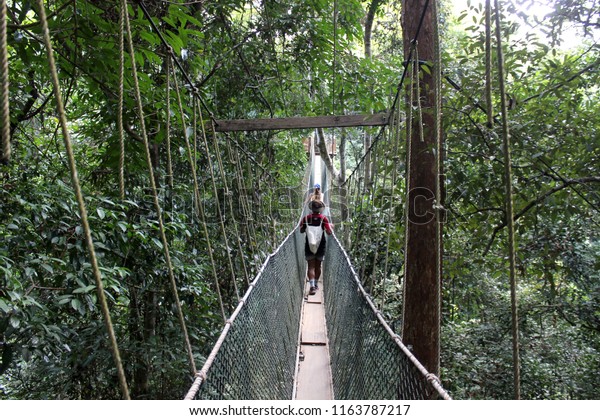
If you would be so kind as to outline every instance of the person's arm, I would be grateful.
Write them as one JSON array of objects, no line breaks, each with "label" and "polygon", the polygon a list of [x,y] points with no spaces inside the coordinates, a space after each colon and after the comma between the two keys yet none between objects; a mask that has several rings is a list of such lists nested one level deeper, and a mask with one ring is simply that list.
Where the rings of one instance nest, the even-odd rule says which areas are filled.
[{"label": "person's arm", "polygon": [[306,220],[307,216],[305,216],[300,222],[299,226],[300,230],[300,233],[304,233],[306,229]]},{"label": "person's arm", "polygon": [[327,233],[327,234],[331,235],[332,233],[332,226],[329,222],[326,216],[323,216],[323,226]]}]

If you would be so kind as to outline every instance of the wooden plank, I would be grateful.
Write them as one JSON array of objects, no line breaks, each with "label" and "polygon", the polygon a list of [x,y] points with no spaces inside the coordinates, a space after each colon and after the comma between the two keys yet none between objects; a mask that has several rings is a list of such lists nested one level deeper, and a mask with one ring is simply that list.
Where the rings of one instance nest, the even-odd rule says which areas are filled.
[{"label": "wooden plank", "polygon": [[305,303],[304,308],[302,325],[301,340],[301,344],[326,344],[327,340],[325,318],[324,305],[317,303],[314,304],[310,303]]},{"label": "wooden plank", "polygon": [[333,116],[300,117],[261,119],[215,120],[215,131],[219,132],[242,131],[256,131],[275,130],[298,129],[341,127],[378,126],[383,126],[388,124],[388,113],[379,113],[377,114],[345,115]]},{"label": "wooden plank", "polygon": [[333,389],[331,375],[331,367],[330,367],[328,346],[321,345],[315,346],[310,346],[304,345],[301,349],[304,356],[304,360],[300,362],[297,379],[296,400],[333,400]]}]

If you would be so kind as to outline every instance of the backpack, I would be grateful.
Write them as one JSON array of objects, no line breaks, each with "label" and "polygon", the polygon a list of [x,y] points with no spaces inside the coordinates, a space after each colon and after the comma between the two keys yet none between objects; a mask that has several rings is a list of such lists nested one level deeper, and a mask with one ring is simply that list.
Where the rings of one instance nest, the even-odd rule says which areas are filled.
[{"label": "backpack", "polygon": [[306,229],[307,235],[308,243],[310,251],[314,254],[316,254],[322,239],[323,233],[322,220],[320,226],[312,226],[307,224],[307,231]]}]

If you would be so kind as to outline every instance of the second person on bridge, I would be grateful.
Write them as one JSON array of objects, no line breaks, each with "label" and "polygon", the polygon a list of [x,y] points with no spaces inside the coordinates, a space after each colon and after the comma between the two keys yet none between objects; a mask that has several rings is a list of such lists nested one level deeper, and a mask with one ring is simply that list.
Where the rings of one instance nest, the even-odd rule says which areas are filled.
[{"label": "second person on bridge", "polygon": [[318,288],[317,282],[321,274],[321,264],[324,258],[326,247],[326,241],[324,231],[331,236],[332,232],[332,226],[325,215],[321,214],[325,207],[324,203],[319,200],[314,200],[309,203],[309,207],[312,212],[303,218],[300,223],[300,233],[306,233],[305,250],[305,257],[308,263],[307,275],[309,280],[310,286],[309,294],[314,295]]}]

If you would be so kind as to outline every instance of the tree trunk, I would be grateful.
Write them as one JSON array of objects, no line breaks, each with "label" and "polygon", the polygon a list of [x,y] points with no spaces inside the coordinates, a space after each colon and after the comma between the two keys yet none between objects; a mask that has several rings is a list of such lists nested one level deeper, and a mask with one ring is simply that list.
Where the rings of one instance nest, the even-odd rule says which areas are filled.
[{"label": "tree trunk", "polygon": [[[415,111],[412,123],[412,137],[408,142],[407,147],[411,147],[409,158],[409,174],[408,217],[406,229],[407,241],[404,294],[403,340],[406,345],[411,346],[415,355],[430,373],[439,375],[440,281],[437,268],[438,258],[441,251],[441,243],[436,226],[438,222],[434,206],[436,194],[436,160],[435,112],[434,71],[420,71],[420,82],[421,103],[423,120]],[[402,13],[405,57],[409,57],[412,40],[416,33],[427,0],[404,0]],[[430,1],[418,37],[418,56],[421,61],[434,62],[435,42],[434,26],[437,22],[434,5]],[[415,104],[408,104],[416,110],[419,105],[415,94]],[[420,126],[422,122],[424,140],[420,138]]]},{"label": "tree trunk", "polygon": [[371,43],[372,29],[375,15],[379,7],[383,0],[372,0],[370,4],[368,9],[367,14],[365,21],[364,35],[364,39],[365,57],[371,57],[372,53],[371,47]]},{"label": "tree trunk", "polygon": [[150,374],[152,366],[151,358],[147,351],[149,345],[156,333],[156,324],[157,320],[158,304],[156,292],[151,290],[141,291],[130,285],[130,292],[129,317],[129,328],[131,339],[137,349],[133,354],[132,361],[133,368],[132,397],[136,399],[147,399],[150,391]]}]

